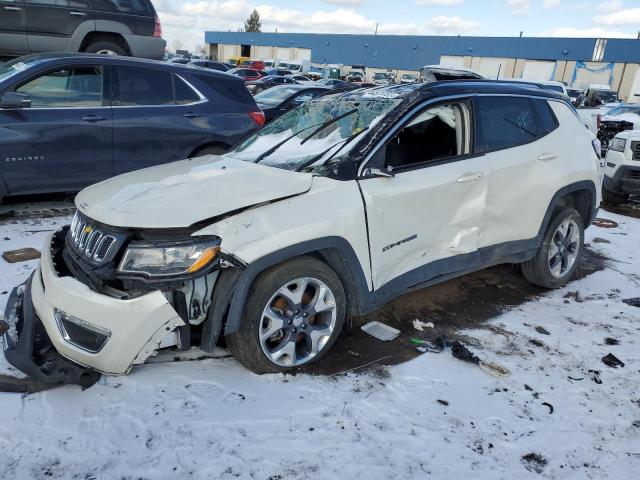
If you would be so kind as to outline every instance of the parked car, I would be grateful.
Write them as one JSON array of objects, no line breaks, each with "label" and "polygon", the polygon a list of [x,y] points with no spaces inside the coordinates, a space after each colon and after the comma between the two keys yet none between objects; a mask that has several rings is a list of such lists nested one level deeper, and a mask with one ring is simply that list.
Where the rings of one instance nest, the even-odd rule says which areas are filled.
[{"label": "parked car", "polygon": [[400,80],[400,84],[407,84],[418,83],[419,79],[419,75],[410,73],[406,73],[402,75]]},{"label": "parked car", "polygon": [[379,86],[375,84],[376,83],[368,82],[352,82],[352,86],[353,85],[358,88],[371,88]]},{"label": "parked car", "polygon": [[230,69],[226,64],[220,62],[208,60],[192,60],[187,64],[190,65],[219,71],[226,72]]},{"label": "parked car", "polygon": [[573,88],[567,88],[567,95],[571,98],[573,105],[577,107],[579,105],[579,101],[583,92],[582,91],[581,89]]},{"label": "parked car", "polygon": [[289,77],[294,74],[290,71],[282,68],[268,68],[264,70],[261,72],[268,76],[285,76]]},{"label": "parked car", "polygon": [[169,61],[169,63],[184,65],[191,63],[191,59],[187,57],[179,56],[173,56]]},{"label": "parked car", "polygon": [[227,71],[226,73],[242,78],[245,82],[249,82],[257,80],[265,76],[265,73],[257,70],[246,68],[234,68]]},{"label": "parked car", "polygon": [[293,74],[291,75],[287,75],[287,78],[289,78],[293,80],[297,83],[304,84],[304,83],[308,83],[312,81],[311,79],[304,75],[301,75]]},{"label": "parked car", "polygon": [[606,163],[603,190],[603,200],[608,203],[617,204],[626,202],[631,194],[640,196],[640,129],[636,130],[627,130],[616,134],[614,138],[610,141],[606,155]]},{"label": "parked car", "polygon": [[162,30],[158,16],[150,0],[122,1],[98,0],[2,0],[0,4],[0,56],[18,56],[30,53],[55,52],[80,52],[114,54],[157,59],[162,59],[165,51],[166,43],[162,38]]},{"label": "parked car", "polygon": [[420,71],[419,81],[426,83],[441,81],[462,80],[466,79],[471,80],[477,79],[478,80],[486,78],[476,71],[462,67],[442,65],[425,65]]},{"label": "parked car", "polygon": [[246,84],[249,91],[254,95],[271,88],[280,85],[288,84],[292,85],[297,83],[294,80],[288,77],[276,76],[271,76],[267,75],[257,80],[248,82]]},{"label": "parked car", "polygon": [[597,136],[601,143],[603,156],[605,155],[610,143],[618,133],[629,130],[640,130],[640,104],[618,104],[615,108],[608,110],[606,114],[602,115],[598,115],[597,122]]},{"label": "parked car", "polygon": [[260,93],[256,94],[254,98],[258,106],[265,113],[265,121],[267,123],[281,116],[287,112],[314,98],[333,92],[330,88],[306,84],[305,85],[295,84],[293,85],[284,85],[276,86]]},{"label": "parked car", "polygon": [[392,72],[376,72],[373,76],[373,83],[377,85],[391,85],[395,84],[395,74]]},{"label": "parked car", "polygon": [[246,60],[240,65],[244,68],[248,68],[256,70],[261,70],[265,69],[265,62],[260,60]]},{"label": "parked car", "polygon": [[92,54],[63,54],[34,54],[15,59],[0,67],[0,196],[78,190],[88,185],[124,172],[194,156],[226,151],[262,125],[264,118],[241,80],[223,73],[148,60]]},{"label": "parked car", "polygon": [[330,88],[335,91],[341,91],[355,89],[359,86],[354,83],[347,82],[343,80],[327,78],[324,78],[313,83],[318,86],[325,86]]},{"label": "parked car", "polygon": [[289,371],[321,360],[339,336],[347,316],[367,315],[401,294],[501,263],[518,264],[531,283],[547,288],[563,287],[573,276],[583,248],[584,230],[595,218],[601,198],[601,168],[594,136],[583,126],[566,97],[547,90],[536,91],[506,83],[487,81],[405,85],[353,91],[312,100],[275,120],[226,155],[183,161],[130,173],[85,189],[75,199],[78,211],[71,225],[48,236],[35,275],[11,293],[6,310],[6,357],[11,364],[38,380],[77,383],[96,377],[94,371],[122,375],[161,348],[214,350],[221,337],[237,360],[256,373]]}]

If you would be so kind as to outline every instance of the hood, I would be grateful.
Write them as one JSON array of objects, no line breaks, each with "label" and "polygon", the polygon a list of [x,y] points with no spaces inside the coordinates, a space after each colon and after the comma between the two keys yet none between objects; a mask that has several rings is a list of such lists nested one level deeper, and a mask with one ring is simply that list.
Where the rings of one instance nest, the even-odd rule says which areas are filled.
[{"label": "hood", "polygon": [[117,227],[146,228],[184,228],[201,221],[262,203],[304,193],[311,188],[312,174],[295,172],[220,156],[208,156],[180,161],[136,171],[115,177],[87,188],[77,195],[75,202],[80,211],[98,222]]},{"label": "hood", "polygon": [[624,121],[632,123],[640,123],[640,115],[634,113],[629,112],[616,115],[603,115],[601,121],[610,121],[617,122]]}]

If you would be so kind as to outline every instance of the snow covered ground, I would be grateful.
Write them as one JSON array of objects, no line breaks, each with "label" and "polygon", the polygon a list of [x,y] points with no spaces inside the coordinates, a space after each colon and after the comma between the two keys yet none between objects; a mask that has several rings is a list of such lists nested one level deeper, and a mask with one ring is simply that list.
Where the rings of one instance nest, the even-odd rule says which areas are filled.
[{"label": "snow covered ground", "polygon": [[[504,313],[490,322],[493,328],[464,332],[478,342],[470,348],[481,357],[507,367],[512,375],[498,378],[452,357],[449,352],[427,353],[409,363],[330,377],[269,375],[257,376],[246,371],[231,358],[191,362],[144,365],[125,377],[105,378],[84,393],[78,387],[63,387],[32,395],[0,394],[0,479],[152,479],[199,478],[282,479],[420,478],[519,479],[541,478],[574,479],[635,479],[640,468],[640,309],[625,304],[621,300],[640,296],[640,220],[602,212],[600,216],[620,223],[617,229],[589,228],[586,242],[611,259],[608,268]],[[44,233],[69,219],[53,219],[0,226],[0,250],[31,246],[39,248]],[[9,265],[0,259],[0,294],[26,278],[35,263]],[[611,352],[627,365],[616,369],[603,365],[601,358]],[[15,374],[1,358],[0,373]],[[607,338],[618,340],[620,345],[607,345]],[[0,309],[9,295],[1,294]]]}]

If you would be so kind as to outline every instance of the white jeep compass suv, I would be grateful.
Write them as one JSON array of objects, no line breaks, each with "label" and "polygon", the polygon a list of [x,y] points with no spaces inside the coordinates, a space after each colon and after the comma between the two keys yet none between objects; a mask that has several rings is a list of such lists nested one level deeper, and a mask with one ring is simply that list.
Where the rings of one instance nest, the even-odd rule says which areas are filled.
[{"label": "white jeep compass suv", "polygon": [[97,372],[122,375],[162,348],[214,350],[223,336],[234,357],[255,373],[285,371],[320,360],[337,340],[347,315],[362,316],[405,292],[501,263],[521,264],[524,275],[534,284],[553,289],[569,282],[583,248],[584,228],[592,223],[600,203],[602,175],[595,138],[584,126],[566,97],[540,87],[492,81],[452,81],[357,90],[313,100],[282,116],[226,155],[190,159],[122,175],[85,189],[76,197],[77,213],[71,225],[51,235],[43,251],[40,266],[26,284],[14,290],[5,315],[5,355],[13,365],[41,380],[81,384]]}]

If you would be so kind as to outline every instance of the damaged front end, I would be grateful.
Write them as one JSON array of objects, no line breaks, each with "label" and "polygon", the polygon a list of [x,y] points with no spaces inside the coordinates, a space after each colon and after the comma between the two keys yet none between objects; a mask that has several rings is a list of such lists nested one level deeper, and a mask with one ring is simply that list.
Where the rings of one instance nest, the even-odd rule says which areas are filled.
[{"label": "damaged front end", "polygon": [[106,226],[77,213],[72,224],[49,237],[49,248],[44,248],[39,268],[25,285],[15,290],[4,317],[11,328],[5,336],[5,355],[10,363],[29,375],[46,382],[84,384],[99,373],[126,374],[134,364],[142,364],[160,349],[169,348],[186,351],[195,345],[210,353],[215,349],[235,284],[244,265],[220,252],[220,239],[213,237],[190,237],[190,231],[138,231]]}]

